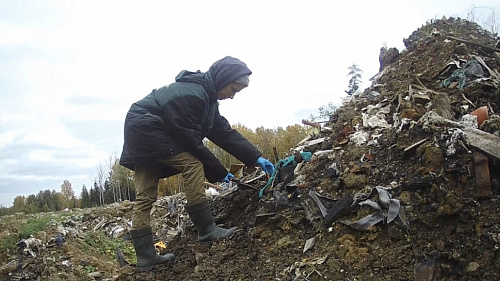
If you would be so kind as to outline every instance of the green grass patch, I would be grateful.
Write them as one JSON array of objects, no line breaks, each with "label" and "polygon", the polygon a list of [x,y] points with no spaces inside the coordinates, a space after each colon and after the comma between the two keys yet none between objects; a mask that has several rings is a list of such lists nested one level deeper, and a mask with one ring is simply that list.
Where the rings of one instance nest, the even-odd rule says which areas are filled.
[{"label": "green grass patch", "polygon": [[8,226],[11,233],[4,237],[0,237],[0,252],[5,253],[9,253],[16,250],[17,244],[20,240],[28,238],[32,235],[44,229],[51,221],[53,219],[58,222],[63,221],[68,214],[61,214],[55,215],[47,214],[39,215],[40,216],[31,215],[23,216],[22,218],[18,217],[10,217],[2,220],[2,225],[5,229]]},{"label": "green grass patch", "polygon": [[112,259],[117,259],[116,252],[117,247],[121,249],[126,259],[131,263],[136,263],[137,259],[135,253],[132,243],[131,243],[120,238],[114,238],[106,237],[102,232],[97,231],[85,234],[84,240],[90,247],[101,254],[109,256]]},{"label": "green grass patch", "polygon": [[25,239],[39,231],[43,230],[49,223],[51,220],[51,218],[47,216],[43,216],[45,217],[41,217],[33,219],[28,220],[28,222],[20,227],[18,233],[18,237],[21,239]]},{"label": "green grass patch", "polygon": [[16,245],[18,241],[17,235],[13,234],[12,234],[10,235],[9,235],[0,239],[0,253],[5,253],[7,254],[16,249]]}]

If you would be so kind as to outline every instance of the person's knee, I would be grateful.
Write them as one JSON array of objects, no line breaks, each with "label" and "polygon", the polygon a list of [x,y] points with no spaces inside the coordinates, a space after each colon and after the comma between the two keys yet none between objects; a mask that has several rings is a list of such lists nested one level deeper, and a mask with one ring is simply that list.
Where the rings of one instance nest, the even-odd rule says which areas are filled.
[{"label": "person's knee", "polygon": [[153,203],[157,200],[156,191],[155,194],[151,194],[146,192],[138,192],[136,196],[135,204],[136,208],[140,209],[149,208],[147,207],[151,208]]}]

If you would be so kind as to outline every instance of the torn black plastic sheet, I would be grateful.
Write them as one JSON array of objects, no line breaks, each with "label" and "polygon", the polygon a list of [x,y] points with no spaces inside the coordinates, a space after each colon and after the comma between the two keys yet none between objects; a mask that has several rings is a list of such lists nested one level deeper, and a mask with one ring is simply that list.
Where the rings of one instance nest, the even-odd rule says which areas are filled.
[{"label": "torn black plastic sheet", "polygon": [[[359,193],[354,196],[352,207],[356,207],[356,210],[363,206],[367,206],[375,210],[375,212],[360,219],[354,222],[347,220],[340,220],[341,223],[348,225],[357,230],[365,230],[381,222],[389,223],[397,219],[403,226],[408,227],[408,223],[405,216],[401,216],[401,206],[399,200],[391,198],[390,193],[382,187],[379,186],[372,189],[371,193]],[[377,195],[378,202],[370,200]]]},{"label": "torn black plastic sheet", "polygon": [[318,206],[323,217],[326,217],[328,213],[328,211],[327,209],[323,204],[319,198],[319,197],[314,189],[310,189],[308,195],[314,200]]}]

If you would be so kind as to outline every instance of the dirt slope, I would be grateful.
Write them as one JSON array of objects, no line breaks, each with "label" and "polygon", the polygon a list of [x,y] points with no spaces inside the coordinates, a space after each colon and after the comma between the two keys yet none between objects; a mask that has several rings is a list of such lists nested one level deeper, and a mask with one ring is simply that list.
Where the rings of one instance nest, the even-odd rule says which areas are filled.
[{"label": "dirt slope", "polygon": [[[498,137],[498,117],[494,113],[499,112],[499,81],[500,62],[497,54],[484,46],[495,47],[496,39],[477,25],[463,20],[450,18],[429,23],[416,31],[405,42],[407,49],[400,54],[391,49],[391,58],[381,52],[381,74],[374,78],[373,86],[344,104],[326,125],[310,139],[327,138],[321,142],[299,148],[322,155],[304,164],[290,184],[276,184],[260,199],[254,190],[243,190],[215,200],[214,212],[219,214],[220,222],[242,228],[232,239],[216,243],[210,248],[197,248],[193,232],[188,231],[186,237],[176,239],[169,244],[178,258],[175,263],[150,273],[133,276],[137,280],[156,279],[178,280],[497,280],[500,271],[499,242],[499,166],[497,157],[486,155],[486,169],[475,173],[474,156],[485,154],[453,126],[429,123],[424,115],[432,111],[449,120],[458,121],[478,107],[488,106],[491,123],[480,128]],[[337,221],[343,219],[357,220],[372,212],[362,208],[354,212],[340,212],[336,221],[325,226],[318,206],[309,195],[310,190],[334,200],[320,199],[328,210],[344,197],[370,191],[377,186],[384,187],[401,205],[402,223],[379,223],[361,231]],[[481,59],[485,66],[446,87],[443,83],[472,59]],[[304,244],[313,237],[315,245],[304,253]],[[278,190],[287,200],[278,204],[281,197],[272,192]],[[476,184],[478,177],[487,177],[487,183]],[[274,213],[274,215],[256,217],[256,213]],[[357,134],[365,136],[367,141],[358,141]],[[458,88],[461,82],[466,83],[462,90]],[[455,61],[455,65],[447,65],[451,59]],[[125,281],[129,276],[122,274]]]}]

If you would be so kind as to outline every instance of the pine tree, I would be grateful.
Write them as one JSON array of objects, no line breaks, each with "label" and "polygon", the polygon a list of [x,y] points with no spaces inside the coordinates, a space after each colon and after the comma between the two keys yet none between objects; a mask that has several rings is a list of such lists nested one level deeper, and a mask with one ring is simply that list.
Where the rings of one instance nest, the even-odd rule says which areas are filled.
[{"label": "pine tree", "polygon": [[81,196],[82,208],[88,208],[92,206],[91,198],[89,193],[85,185],[85,183],[82,188],[82,191],[80,195]]},{"label": "pine tree", "polygon": [[348,89],[344,91],[349,95],[351,95],[356,92],[359,88],[359,84],[361,81],[362,76],[361,74],[362,70],[355,64],[351,65],[353,66],[348,67],[349,73],[346,75],[350,77],[348,84]]}]

